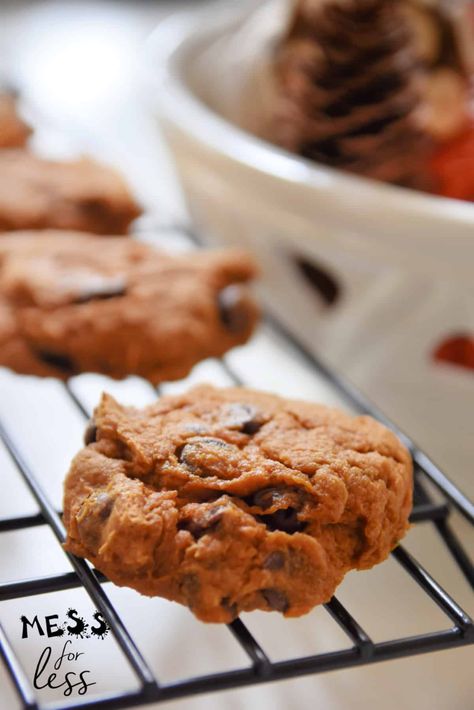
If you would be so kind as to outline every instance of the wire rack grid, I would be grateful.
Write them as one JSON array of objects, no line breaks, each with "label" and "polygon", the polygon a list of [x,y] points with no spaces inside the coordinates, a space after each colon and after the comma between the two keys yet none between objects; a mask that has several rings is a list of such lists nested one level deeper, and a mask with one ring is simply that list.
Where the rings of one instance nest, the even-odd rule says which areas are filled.
[{"label": "wire rack grid", "polygon": [[[452,648],[474,643],[474,623],[470,617],[407,550],[399,545],[392,553],[402,572],[408,574],[418,586],[442,611],[453,625],[449,628],[421,634],[375,642],[346,607],[335,596],[324,607],[350,640],[350,648],[280,661],[271,661],[268,654],[241,620],[237,619],[227,627],[248,658],[249,664],[244,668],[186,678],[173,683],[161,683],[147,662],[101,585],[108,580],[97,570],[93,569],[84,561],[66,553],[72,568],[71,572],[0,584],[0,601],[20,598],[83,587],[96,607],[108,621],[112,633],[138,681],[138,690],[124,693],[109,693],[103,696],[47,705],[57,710],[71,710],[75,708],[125,708],[253,684],[281,680]],[[373,416],[393,429],[402,439],[411,452],[415,466],[414,508],[410,518],[413,524],[427,523],[433,525],[465,579],[474,588],[474,565],[451,525],[450,518],[454,508],[474,526],[474,506],[467,498],[426,455],[355,388],[297,342],[275,317],[267,313],[264,328],[301,357],[316,377],[321,378],[355,411]],[[60,514],[55,508],[32,470],[21,448],[11,435],[4,423],[0,420],[0,438],[40,509],[36,514],[0,519],[0,533],[48,525],[60,545],[64,541],[65,533]],[[41,710],[44,706],[40,703],[4,630],[0,625],[0,653],[24,709]],[[217,365],[222,369],[223,377],[236,385],[248,384],[240,371],[234,371],[228,360],[220,360]],[[72,404],[88,419],[88,411],[69,383],[64,386]],[[196,242],[195,233],[180,227],[181,238],[190,245]],[[443,500],[438,500],[430,491],[434,485]]]}]

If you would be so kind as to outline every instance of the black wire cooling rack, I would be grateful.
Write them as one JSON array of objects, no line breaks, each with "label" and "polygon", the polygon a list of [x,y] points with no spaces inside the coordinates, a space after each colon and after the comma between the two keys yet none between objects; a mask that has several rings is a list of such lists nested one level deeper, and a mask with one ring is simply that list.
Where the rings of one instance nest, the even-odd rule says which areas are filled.
[{"label": "black wire cooling rack", "polygon": [[[67,553],[73,572],[0,584],[0,601],[83,587],[96,607],[108,621],[112,633],[139,682],[139,690],[117,694],[111,693],[94,699],[47,705],[56,710],[71,710],[75,708],[126,708],[220,690],[226,690],[252,684],[286,679],[447,649],[474,643],[474,622],[459,605],[401,545],[392,552],[403,573],[408,574],[431,600],[440,608],[453,624],[450,628],[381,642],[374,642],[350,612],[334,597],[324,607],[352,642],[350,648],[287,660],[273,662],[240,619],[229,624],[229,629],[248,657],[250,664],[245,668],[193,677],[162,685],[148,664],[101,586],[107,580],[99,571],[92,569],[82,560]],[[415,467],[414,507],[411,517],[412,524],[429,523],[434,526],[467,581],[474,588],[474,566],[449,522],[454,507],[474,526],[474,506],[432,461],[423,452],[356,389],[298,343],[276,318],[266,315],[266,326],[292,347],[313,371],[315,377],[323,378],[355,411],[373,416],[396,432],[411,452]],[[0,421],[0,437],[40,509],[39,514],[0,519],[0,533],[43,525],[49,526],[59,545],[66,539],[61,518],[31,470],[21,449]],[[24,709],[41,710],[44,706],[40,704],[11,644],[0,625],[0,652]],[[245,379],[235,373],[226,361],[218,361],[227,376],[237,385],[245,385]],[[72,390],[65,384],[72,403],[88,418],[87,412]],[[430,491],[433,483],[441,495],[442,501],[437,501]],[[181,234],[190,241],[193,235],[184,229]]]}]

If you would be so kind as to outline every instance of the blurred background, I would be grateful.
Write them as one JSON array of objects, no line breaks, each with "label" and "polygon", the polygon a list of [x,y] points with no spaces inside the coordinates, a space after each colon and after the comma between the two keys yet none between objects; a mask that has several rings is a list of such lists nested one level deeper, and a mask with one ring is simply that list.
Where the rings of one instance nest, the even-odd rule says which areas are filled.
[{"label": "blurred background", "polygon": [[148,121],[144,105],[139,66],[145,40],[158,23],[175,11],[198,7],[199,1],[176,0],[172,2],[87,2],[2,2],[0,30],[0,75],[22,93],[26,110],[34,120],[38,133],[35,137],[35,148],[46,154],[66,155],[90,151],[127,170],[130,181],[138,185],[143,201],[153,208],[163,206],[169,211],[180,207],[178,192],[170,170],[163,179],[165,162],[155,125]]}]

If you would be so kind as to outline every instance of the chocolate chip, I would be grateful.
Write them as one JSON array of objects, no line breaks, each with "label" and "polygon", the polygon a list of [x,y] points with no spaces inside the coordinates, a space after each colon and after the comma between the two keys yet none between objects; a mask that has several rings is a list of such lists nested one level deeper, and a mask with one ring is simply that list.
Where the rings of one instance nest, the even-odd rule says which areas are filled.
[{"label": "chocolate chip", "polygon": [[259,507],[263,509],[267,509],[284,500],[288,493],[287,489],[274,487],[259,490],[251,496],[251,504]]},{"label": "chocolate chip", "polygon": [[227,428],[233,429],[237,429],[246,434],[251,435],[257,433],[263,424],[260,418],[260,414],[256,408],[251,405],[242,403],[235,403],[225,407],[225,416],[224,423]]},{"label": "chocolate chip", "polygon": [[85,431],[84,436],[84,442],[86,446],[97,441],[97,427],[94,419],[92,418],[89,422]]},{"label": "chocolate chip", "polygon": [[266,525],[269,530],[274,531],[282,531],[288,534],[293,534],[297,532],[302,532],[306,527],[306,522],[298,520],[296,509],[290,507],[285,509],[280,509],[271,514],[258,516],[258,519]]},{"label": "chocolate chip", "polygon": [[72,359],[67,355],[42,349],[38,349],[35,352],[36,356],[44,363],[61,371],[65,374],[73,375],[76,371],[76,367]]},{"label": "chocolate chip", "polygon": [[242,427],[242,432],[249,435],[253,435],[259,431],[263,423],[255,420],[253,420],[246,422]]},{"label": "chocolate chip", "polygon": [[94,300],[104,300],[124,296],[126,293],[126,284],[124,280],[115,278],[117,279],[98,279],[96,283],[90,285],[79,294],[76,297],[73,302],[77,304],[85,303]]},{"label": "chocolate chip", "polygon": [[108,494],[104,492],[97,494],[95,505],[95,512],[98,517],[102,520],[106,520],[110,515],[112,511],[114,503],[114,499]]},{"label": "chocolate chip", "polygon": [[221,606],[229,613],[232,618],[232,620],[237,617],[237,604],[232,602],[231,602],[229,597],[224,597],[221,601]]},{"label": "chocolate chip", "polygon": [[199,578],[195,573],[186,573],[182,578],[179,584],[182,591],[190,601],[199,593],[201,586]]},{"label": "chocolate chip", "polygon": [[275,589],[270,588],[261,590],[262,595],[270,607],[274,610],[282,612],[286,612],[289,608],[289,604],[288,600],[286,596],[281,590]]},{"label": "chocolate chip", "polygon": [[291,534],[302,531],[306,528],[306,523],[298,519],[299,507],[295,508],[295,504],[299,506],[301,501],[301,493],[290,488],[280,487],[271,487],[256,492],[251,496],[245,499],[248,505],[258,507],[264,510],[277,506],[277,510],[275,510],[271,513],[257,515],[257,520],[264,523],[270,531],[274,531],[279,530]]},{"label": "chocolate chip", "polygon": [[81,200],[79,204],[80,209],[84,214],[100,219],[104,217],[107,213],[107,206],[101,198],[88,197]]},{"label": "chocolate chip", "polygon": [[192,473],[202,470],[200,459],[200,454],[207,449],[226,449],[230,450],[235,447],[221,439],[210,437],[196,437],[176,449],[175,454],[181,464],[184,464]]},{"label": "chocolate chip", "polygon": [[81,543],[89,550],[95,552],[101,544],[101,528],[98,526],[96,517],[90,516],[83,518],[77,518],[77,525]]},{"label": "chocolate chip", "polygon": [[76,518],[79,533],[82,543],[89,549],[94,551],[100,546],[102,535],[104,521],[109,517],[112,511],[114,503],[114,499],[104,491],[96,495],[92,494],[84,501],[84,504]]},{"label": "chocolate chip", "polygon": [[268,555],[264,561],[263,565],[264,569],[270,570],[275,571],[273,570],[278,570],[283,568],[285,561],[284,554],[278,551],[274,551]]},{"label": "chocolate chip", "polygon": [[246,291],[240,284],[234,284],[228,286],[219,292],[217,302],[220,319],[225,328],[232,333],[237,334],[244,332],[248,328],[249,322],[249,315],[247,306]]},{"label": "chocolate chip", "polygon": [[186,456],[187,452],[194,449],[206,447],[229,448],[233,446],[224,440],[212,437],[196,437],[176,449],[176,455],[181,462]]},{"label": "chocolate chip", "polygon": [[204,535],[214,530],[222,519],[224,511],[224,506],[217,506],[200,514],[195,518],[185,518],[178,523],[178,529],[183,530],[187,530],[197,540],[201,538]]}]

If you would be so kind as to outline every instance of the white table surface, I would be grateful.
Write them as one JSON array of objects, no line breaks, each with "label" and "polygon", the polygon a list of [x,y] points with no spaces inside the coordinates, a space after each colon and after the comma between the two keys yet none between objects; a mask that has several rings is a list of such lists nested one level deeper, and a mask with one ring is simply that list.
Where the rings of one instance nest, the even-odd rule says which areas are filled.
[{"label": "white table surface", "polygon": [[[144,39],[162,15],[192,2],[11,2],[0,5],[0,67],[22,90],[30,115],[40,126],[35,146],[46,154],[63,155],[86,151],[121,166],[149,212],[164,221],[182,219],[185,209],[165,149],[146,110],[137,79],[137,58]],[[331,710],[365,709],[468,710],[474,706],[473,651],[465,648],[278,683],[166,703],[158,707],[188,710],[242,710],[248,706],[264,710],[312,709]],[[186,609],[159,599],[147,599],[109,584],[105,587],[159,678],[168,681],[191,675],[245,666],[248,662],[226,628],[199,624]],[[15,376],[0,370],[0,416],[17,442],[21,442],[36,475],[59,507],[62,481],[72,455],[80,446],[84,420],[71,406],[60,383]],[[337,594],[376,640],[449,627],[449,621],[429,603],[392,559],[370,572],[348,575]],[[335,403],[338,399],[268,332],[261,331],[250,345],[231,354],[228,361],[252,384],[278,392]],[[262,613],[248,614],[244,620],[274,660],[349,646],[345,637],[321,608],[304,618],[290,621]],[[66,559],[45,527],[0,535],[0,582],[70,570]],[[30,678],[45,641],[41,638],[21,640],[19,616],[58,614],[62,617],[71,605],[89,618],[92,607],[83,591],[69,591],[0,604],[0,618]],[[408,534],[406,546],[468,611],[474,612],[472,594],[430,526],[419,526]],[[75,650],[82,651],[97,693],[132,687],[134,682],[112,639],[74,641]],[[87,408],[92,407],[104,387],[125,401],[140,404],[150,400],[151,390],[137,378],[118,383],[94,376],[82,376],[74,380],[74,389]],[[4,450],[0,447],[0,473],[4,491],[0,499],[0,516],[30,513],[36,509]],[[215,364],[208,362],[198,366],[187,381],[163,387],[169,391],[203,379],[225,385],[225,375]],[[0,671],[0,710],[19,707],[3,667]],[[61,693],[38,692],[40,700],[62,701]],[[461,520],[457,526],[469,543],[474,540]],[[58,654],[63,643],[52,638],[53,653]],[[287,373],[283,384],[280,372]]]}]

